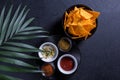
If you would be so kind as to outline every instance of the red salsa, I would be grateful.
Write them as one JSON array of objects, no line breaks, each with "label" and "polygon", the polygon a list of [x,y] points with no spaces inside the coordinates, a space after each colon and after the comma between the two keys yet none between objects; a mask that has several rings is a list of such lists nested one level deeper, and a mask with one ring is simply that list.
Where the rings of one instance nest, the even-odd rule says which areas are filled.
[{"label": "red salsa", "polygon": [[74,66],[74,62],[72,58],[68,57],[65,57],[61,59],[60,65],[64,70],[68,71],[72,70]]}]

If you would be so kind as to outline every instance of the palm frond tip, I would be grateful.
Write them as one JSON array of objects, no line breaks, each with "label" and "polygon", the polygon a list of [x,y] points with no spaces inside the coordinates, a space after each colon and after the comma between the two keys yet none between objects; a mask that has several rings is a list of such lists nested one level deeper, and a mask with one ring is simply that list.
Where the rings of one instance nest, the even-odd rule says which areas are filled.
[{"label": "palm frond tip", "polygon": [[[14,40],[24,40],[28,39],[41,38],[48,37],[47,33],[49,33],[46,31],[42,29],[44,28],[37,26],[29,26],[30,24],[34,19],[35,18],[31,18],[27,20],[25,19],[29,11],[29,8],[27,11],[26,6],[22,9],[21,5],[18,7],[15,12],[13,10],[13,6],[12,5],[8,11],[8,12],[6,11],[6,7],[3,7],[3,8],[0,14],[0,63],[1,62],[12,64],[19,66],[21,66],[33,68],[32,70],[26,69],[28,70],[21,68],[23,67],[17,68],[12,66],[0,65],[0,70],[14,72],[39,72],[41,71],[37,70],[36,66],[27,63],[23,60],[15,59],[13,58],[18,58],[33,59],[37,59],[39,58],[26,54],[23,53],[26,52],[37,52],[42,51],[37,48],[31,45],[25,43],[21,43],[16,41],[14,43]],[[2,74],[0,74],[0,79],[5,80],[19,80],[19,79]],[[7,13],[6,16],[5,17],[5,13]],[[1,57],[1,55],[2,55],[4,56]],[[13,13],[13,17],[12,15]]]}]

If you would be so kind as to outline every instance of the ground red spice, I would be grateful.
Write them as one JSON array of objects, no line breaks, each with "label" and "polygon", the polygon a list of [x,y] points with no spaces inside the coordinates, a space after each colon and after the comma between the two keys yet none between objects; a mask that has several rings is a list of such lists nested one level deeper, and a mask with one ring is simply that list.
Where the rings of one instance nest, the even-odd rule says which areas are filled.
[{"label": "ground red spice", "polygon": [[41,70],[44,71],[46,72],[44,72],[45,76],[49,76],[53,75],[54,71],[54,70],[51,64],[47,64],[43,65]]},{"label": "ground red spice", "polygon": [[68,71],[72,70],[74,66],[74,62],[72,58],[68,57],[63,57],[65,58],[62,58],[60,62],[60,66],[65,70]]}]

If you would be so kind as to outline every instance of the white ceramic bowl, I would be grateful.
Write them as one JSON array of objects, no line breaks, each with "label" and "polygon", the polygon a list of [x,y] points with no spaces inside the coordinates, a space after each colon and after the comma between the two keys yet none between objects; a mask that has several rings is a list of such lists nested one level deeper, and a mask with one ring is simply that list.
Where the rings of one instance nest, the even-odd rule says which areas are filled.
[{"label": "white ceramic bowl", "polygon": [[53,47],[55,51],[55,53],[53,57],[45,58],[43,57],[42,52],[38,52],[38,54],[42,61],[47,62],[51,62],[55,60],[57,58],[58,54],[58,49],[56,45],[51,42],[46,42],[42,44],[39,48],[41,50],[43,50],[43,48],[45,45],[49,45]]},{"label": "white ceramic bowl", "polygon": [[[63,55],[59,58],[59,59],[57,63],[58,68],[61,73],[68,75],[74,73],[76,71],[78,64],[77,60],[73,55],[69,54],[65,54]],[[74,65],[73,69],[69,70],[70,71],[65,70],[61,67],[60,62],[64,57],[71,57],[69,58],[73,59]]]}]

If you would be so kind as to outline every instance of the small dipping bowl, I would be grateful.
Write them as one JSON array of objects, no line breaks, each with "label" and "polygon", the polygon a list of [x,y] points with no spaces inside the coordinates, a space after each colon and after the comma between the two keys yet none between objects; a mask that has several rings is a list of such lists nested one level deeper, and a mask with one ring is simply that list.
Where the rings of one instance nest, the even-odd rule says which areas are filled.
[{"label": "small dipping bowl", "polygon": [[65,37],[63,37],[59,40],[58,45],[58,49],[59,47],[60,51],[66,52],[70,51],[70,50],[72,46],[72,42],[69,38]]},{"label": "small dipping bowl", "polygon": [[55,71],[54,72],[55,68],[54,65],[51,63],[44,63],[41,67],[42,72],[43,70],[42,75],[46,77],[50,77],[53,76],[53,75]]},{"label": "small dipping bowl", "polygon": [[66,54],[62,55],[59,59],[57,63],[57,66],[60,72],[67,75],[71,74],[75,72],[78,66],[78,64],[77,60],[73,55],[69,54]]},{"label": "small dipping bowl", "polygon": [[[46,42],[44,43],[39,47],[40,50],[42,50],[41,52],[38,52],[38,55],[40,57],[41,60],[45,62],[51,62],[54,61],[57,58],[58,55],[58,49],[57,46],[51,42]],[[48,49],[50,47],[50,49],[52,49],[52,52],[51,51],[47,51],[45,52],[44,47],[47,46],[46,49]],[[46,52],[48,52],[46,53]],[[43,52],[42,52],[43,51]],[[50,52],[50,53],[49,52]],[[49,55],[49,56],[48,56]]]}]

